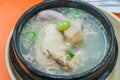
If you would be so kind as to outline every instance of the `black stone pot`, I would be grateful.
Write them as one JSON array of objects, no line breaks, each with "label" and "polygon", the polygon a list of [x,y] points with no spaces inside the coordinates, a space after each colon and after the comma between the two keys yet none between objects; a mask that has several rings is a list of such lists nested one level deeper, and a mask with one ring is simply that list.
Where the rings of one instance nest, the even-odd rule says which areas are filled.
[{"label": "black stone pot", "polygon": [[[48,0],[50,1],[45,1],[41,3],[34,6],[25,12],[18,21],[14,29],[14,31],[11,40],[9,50],[10,54],[10,58],[12,65],[18,73],[23,79],[24,80],[103,80],[109,75],[113,68],[115,64],[117,59],[118,49],[117,43],[114,32],[113,28],[110,22],[106,16],[97,8],[87,3],[80,1],[62,0]],[[109,43],[110,43],[109,48],[103,60],[97,65],[93,68],[85,72],[73,75],[68,76],[64,76],[52,75],[42,72],[36,69],[28,62],[24,59],[20,52],[19,43],[19,37],[21,32],[23,28],[25,23],[31,18],[39,12],[39,11],[47,9],[55,8],[57,7],[67,7],[78,8],[86,11],[94,16],[103,24],[104,28],[105,28]]]}]

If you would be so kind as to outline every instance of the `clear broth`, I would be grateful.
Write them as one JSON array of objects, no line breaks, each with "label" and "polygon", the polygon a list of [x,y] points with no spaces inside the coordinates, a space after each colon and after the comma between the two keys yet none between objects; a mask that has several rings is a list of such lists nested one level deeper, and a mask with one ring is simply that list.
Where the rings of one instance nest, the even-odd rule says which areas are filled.
[{"label": "clear broth", "polygon": [[[61,13],[67,17],[67,18],[71,19],[75,18],[79,18],[83,21],[82,30],[82,31],[84,35],[85,40],[82,46],[79,47],[75,49],[72,50],[74,50],[78,53],[80,54],[81,58],[79,67],[77,71],[73,73],[70,73],[65,71],[60,68],[52,73],[49,74],[62,75],[68,75],[80,73],[84,72],[94,67],[102,61],[106,54],[107,49],[109,44],[107,40],[107,36],[103,26],[100,21],[90,14],[82,10],[73,8],[54,8],[53,10],[57,11]],[[21,33],[20,38],[20,48],[21,52],[27,61],[31,63],[34,67],[44,72],[46,72],[46,67],[44,66],[39,65],[39,63],[42,61],[36,60],[36,55],[40,53],[39,51],[41,50],[38,44],[38,47],[36,47],[36,43],[39,44],[39,42],[37,42],[42,40],[42,37],[39,36],[42,35],[41,31],[45,26],[49,24],[49,22],[45,23],[37,21],[35,21],[36,15],[32,18],[26,23],[24,28]],[[32,41],[30,41],[26,40],[26,36],[25,33],[30,31],[35,32],[40,35],[38,36],[37,36],[36,40]],[[32,59],[29,59],[30,58]]]}]

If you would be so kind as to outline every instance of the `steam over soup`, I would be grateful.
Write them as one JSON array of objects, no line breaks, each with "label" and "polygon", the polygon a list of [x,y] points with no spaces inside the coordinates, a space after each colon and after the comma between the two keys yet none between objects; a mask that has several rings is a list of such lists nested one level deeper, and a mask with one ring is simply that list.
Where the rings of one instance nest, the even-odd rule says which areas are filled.
[{"label": "steam over soup", "polygon": [[44,72],[51,74],[60,75],[69,75],[83,72],[88,70],[94,67],[103,60],[104,57],[106,53],[108,44],[107,41],[107,37],[104,30],[103,26],[100,22],[100,21],[90,14],[82,10],[73,8],[53,8],[55,9],[45,10],[41,11],[27,22],[21,33],[20,40],[20,49],[23,56],[27,61],[31,63],[31,65],[37,69]]}]

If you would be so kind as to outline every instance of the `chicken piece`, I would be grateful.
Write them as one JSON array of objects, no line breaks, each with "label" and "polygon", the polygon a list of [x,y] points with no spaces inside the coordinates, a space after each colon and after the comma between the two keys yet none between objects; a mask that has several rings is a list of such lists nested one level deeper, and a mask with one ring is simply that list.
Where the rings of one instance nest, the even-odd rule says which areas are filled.
[{"label": "chicken piece", "polygon": [[36,20],[41,21],[50,21],[54,23],[58,22],[59,21],[67,21],[67,20],[71,22],[71,27],[68,29],[64,31],[64,35],[67,40],[71,43],[73,47],[77,47],[83,40],[83,37],[81,32],[81,28],[82,22],[78,19],[71,20],[67,18],[62,14],[56,11],[52,10],[45,10],[40,12],[39,12],[36,18]]},{"label": "chicken piece", "polygon": [[69,20],[64,16],[62,16],[64,15],[56,11],[52,10],[45,10],[40,12],[39,12],[36,18],[36,20],[41,21],[50,21],[55,22],[63,20]]},{"label": "chicken piece", "polygon": [[63,33],[64,35],[66,40],[68,40],[72,45],[72,47],[76,47],[80,45],[83,41],[83,35],[81,30],[82,22],[81,23],[80,19],[73,19],[75,20],[71,20],[71,27],[66,30],[65,29]]},{"label": "chicken piece", "polygon": [[80,54],[76,54],[71,60],[67,60],[66,58],[66,62],[64,61],[66,57],[67,56],[63,57],[60,57],[58,58],[57,54],[54,53],[48,50],[48,52],[51,58],[57,62],[57,63],[61,65],[64,70],[68,72],[75,72],[77,69],[79,65],[80,58]]},{"label": "chicken piece", "polygon": [[66,56],[65,55],[66,46],[63,44],[63,41],[64,39],[62,33],[57,30],[56,28],[56,24],[50,24],[47,26],[46,27],[44,30],[44,35],[43,39],[44,37],[42,47],[42,51],[47,54],[47,55],[49,55],[47,50],[49,50],[55,53],[58,57],[58,58]]},{"label": "chicken piece", "polygon": [[55,74],[56,72],[56,70],[60,70],[59,64],[56,63],[53,59],[49,58],[43,53],[39,51],[38,55],[37,53],[36,56],[36,61],[39,63],[36,63],[40,66],[36,68],[40,69],[38,70],[42,70],[50,74]]},{"label": "chicken piece", "polygon": [[[55,74],[57,70],[60,70],[61,69],[59,65],[59,64],[56,63],[53,59],[49,58],[47,54],[44,52],[43,53],[42,47],[43,49],[44,38],[46,37],[46,33],[45,35],[44,32],[46,28],[47,27],[43,27],[40,32],[39,32],[37,37],[39,37],[37,39],[34,47],[37,54],[36,53],[35,57],[38,67],[36,67],[40,70],[42,70],[46,72],[51,74]],[[44,47],[48,45],[46,43],[46,45]]]},{"label": "chicken piece", "polygon": [[[63,67],[64,70],[68,71],[72,71],[78,68],[76,67],[79,59],[78,55],[77,58],[75,55],[75,58],[74,56],[72,60],[68,61],[65,62],[65,57],[66,55],[65,50],[66,52],[66,47],[63,42],[64,39],[62,33],[60,32],[56,29],[56,25],[55,24],[51,24],[49,25],[45,28],[44,33],[45,35],[43,41],[42,48],[43,54],[44,52],[46,56],[47,54],[47,57],[52,59],[56,62],[62,67]],[[75,64],[76,66],[74,66]]]}]

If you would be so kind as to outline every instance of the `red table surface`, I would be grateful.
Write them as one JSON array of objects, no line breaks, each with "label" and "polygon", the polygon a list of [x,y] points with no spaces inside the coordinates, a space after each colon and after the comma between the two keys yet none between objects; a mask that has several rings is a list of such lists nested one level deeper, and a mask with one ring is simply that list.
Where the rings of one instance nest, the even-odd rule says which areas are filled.
[{"label": "red table surface", "polygon": [[[5,56],[5,49],[7,40],[10,33],[12,29],[12,27],[13,29],[18,19],[27,9],[36,4],[43,1],[44,0],[0,0],[0,80],[10,80],[10,76],[9,75],[6,67]],[[115,13],[119,18],[120,16],[120,14],[116,13]]]}]

